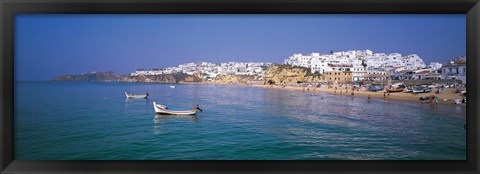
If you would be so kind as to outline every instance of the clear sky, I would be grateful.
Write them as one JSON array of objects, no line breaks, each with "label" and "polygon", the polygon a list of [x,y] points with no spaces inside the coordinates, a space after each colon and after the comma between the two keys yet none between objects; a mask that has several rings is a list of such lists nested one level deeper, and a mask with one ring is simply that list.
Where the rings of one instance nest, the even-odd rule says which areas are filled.
[{"label": "clear sky", "polygon": [[427,64],[433,61],[443,63],[452,58],[466,55],[466,15],[298,15],[146,15],[47,15],[24,14],[15,16],[15,80],[48,80],[62,74],[77,74],[94,71],[112,71],[123,74],[127,74],[139,68],[164,68],[190,62],[201,61],[216,63],[232,61],[244,61],[283,63],[284,59],[295,53],[309,54],[313,52],[328,53],[332,51],[360,50],[369,49],[375,52],[410,54],[418,54]]}]

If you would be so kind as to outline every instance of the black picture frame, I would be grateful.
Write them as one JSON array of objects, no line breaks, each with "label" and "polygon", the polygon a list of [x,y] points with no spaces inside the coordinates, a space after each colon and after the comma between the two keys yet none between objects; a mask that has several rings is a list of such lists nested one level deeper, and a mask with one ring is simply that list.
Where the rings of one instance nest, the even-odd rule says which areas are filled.
[{"label": "black picture frame", "polygon": [[[334,172],[347,173],[456,173],[479,173],[479,132],[478,127],[480,123],[478,118],[479,96],[479,44],[480,5],[477,0],[438,0],[434,2],[427,0],[302,0],[262,0],[256,1],[250,0],[244,1],[238,0],[109,0],[0,0],[1,40],[0,51],[1,55],[0,70],[0,92],[1,102],[0,109],[1,113],[0,120],[0,172],[5,173],[134,173],[270,173],[330,173]],[[14,143],[13,139],[14,107],[14,18],[16,14],[313,14],[466,14],[467,28],[467,84],[469,99],[467,106],[467,160],[463,161],[168,161],[25,161],[13,159]]]}]

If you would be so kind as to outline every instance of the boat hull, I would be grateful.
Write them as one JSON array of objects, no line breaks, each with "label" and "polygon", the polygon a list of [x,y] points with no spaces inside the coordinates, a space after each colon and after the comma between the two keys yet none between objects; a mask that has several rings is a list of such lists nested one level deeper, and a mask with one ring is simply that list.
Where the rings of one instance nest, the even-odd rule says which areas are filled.
[{"label": "boat hull", "polygon": [[374,92],[381,91],[385,88],[381,87],[383,88],[370,87],[369,89],[368,87],[368,90]]},{"label": "boat hull", "polygon": [[146,94],[139,95],[129,94],[125,92],[125,95],[126,97],[131,99],[136,98],[146,98],[149,96]]},{"label": "boat hull", "polygon": [[391,93],[396,92],[401,92],[405,90],[401,88],[394,89],[388,88],[387,89],[386,87],[386,91]]},{"label": "boat hull", "polygon": [[195,115],[197,111],[197,109],[187,110],[170,110],[168,109],[163,105],[156,104],[156,102],[153,102],[153,106],[156,113],[157,114],[175,115]]}]

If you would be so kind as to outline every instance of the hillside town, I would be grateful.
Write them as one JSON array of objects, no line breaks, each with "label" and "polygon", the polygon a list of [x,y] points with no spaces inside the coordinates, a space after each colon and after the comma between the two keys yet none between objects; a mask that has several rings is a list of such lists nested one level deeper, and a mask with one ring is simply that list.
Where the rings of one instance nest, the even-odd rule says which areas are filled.
[{"label": "hillside town", "polygon": [[176,67],[169,67],[161,69],[152,69],[148,70],[142,69],[138,69],[134,72],[130,74],[130,76],[149,75],[171,74],[180,73],[184,73],[189,75],[198,74],[202,74],[206,80],[211,80],[215,78],[220,75],[249,75],[263,77],[264,73],[269,65],[273,63],[267,63],[245,62],[231,62],[225,63],[215,64],[208,62],[194,62],[190,63],[182,64]]},{"label": "hillside town", "polygon": [[289,65],[305,67],[310,69],[312,73],[318,73],[324,75],[325,81],[330,81],[338,83],[347,83],[355,81],[370,80],[376,81],[379,80],[430,80],[453,79],[461,80],[464,84],[466,81],[466,58],[462,57],[456,58],[446,63],[432,62],[427,66],[424,62],[418,55],[414,54],[403,56],[398,53],[384,54],[386,53],[375,53],[370,50],[358,50],[354,51],[332,52],[328,54],[313,53],[309,55],[295,54],[284,60],[284,63]]},{"label": "hillside town", "polygon": [[[336,83],[350,83],[358,81],[400,80],[433,80],[456,79],[466,83],[466,57],[453,58],[451,61],[442,63],[438,62],[432,62],[426,65],[422,58],[415,54],[405,55],[398,53],[376,53],[370,50],[350,50],[352,51],[331,52],[326,54],[316,53],[312,53],[308,55],[294,54],[283,61],[285,65],[308,68],[312,74],[317,74],[321,76],[322,81]],[[253,62],[232,62],[216,64],[205,62],[195,62],[178,65],[177,67],[170,67],[159,69],[138,69],[134,72],[130,74],[130,76],[184,73],[189,75],[198,74],[202,74],[205,80],[211,80],[220,75],[248,75],[257,76],[262,79],[266,70],[273,63]]]}]

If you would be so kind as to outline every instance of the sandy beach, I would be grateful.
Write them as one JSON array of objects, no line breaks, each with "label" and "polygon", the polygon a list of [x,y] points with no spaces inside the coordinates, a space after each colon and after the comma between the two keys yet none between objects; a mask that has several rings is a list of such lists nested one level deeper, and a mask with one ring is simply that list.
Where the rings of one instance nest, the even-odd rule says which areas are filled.
[{"label": "sandy beach", "polygon": [[[432,91],[428,93],[417,93],[419,94],[400,92],[390,93],[386,93],[385,90],[376,92],[367,91],[365,88],[361,88],[360,90],[355,90],[353,96],[356,97],[362,97],[381,98],[387,100],[400,100],[418,102],[425,103],[429,103],[429,100],[419,100],[420,97],[433,95],[439,97],[439,104],[465,107],[467,105],[464,103],[458,104],[454,104],[454,99],[462,99],[462,93],[455,93],[455,88],[447,88],[443,91],[438,94],[434,93],[438,90],[435,87]],[[313,93],[327,93],[337,95],[352,95],[352,89],[353,88],[349,87],[346,92],[345,87],[337,87],[336,92],[334,87],[328,88],[325,84],[320,87],[311,86],[307,87],[297,86],[291,86],[287,85],[283,86],[279,85],[265,85],[257,84],[235,83],[182,83],[185,84],[206,84],[215,85],[238,86],[246,86],[263,88],[283,90],[293,90],[306,92]]]},{"label": "sandy beach", "polygon": [[[443,91],[435,95],[436,89],[432,89],[432,92],[428,93],[419,93],[417,94],[401,92],[390,93],[386,93],[385,90],[381,91],[375,92],[368,91],[362,88],[357,91],[356,89],[353,93],[353,97],[366,97],[370,96],[372,98],[383,98],[386,100],[402,100],[418,102],[427,103],[430,101],[428,100],[419,100],[420,97],[425,96],[436,95],[439,99],[439,104],[459,106],[465,107],[467,105],[464,103],[458,104],[454,104],[454,99],[462,99],[461,93],[455,93],[455,88],[447,88]],[[329,88],[323,84],[321,87],[308,86],[310,87],[285,86],[267,85],[247,85],[250,86],[265,88],[284,90],[296,90],[305,92],[316,93],[328,93],[336,95],[352,95],[352,88],[345,89],[345,87],[337,87],[337,90],[335,92],[335,88]]]}]

